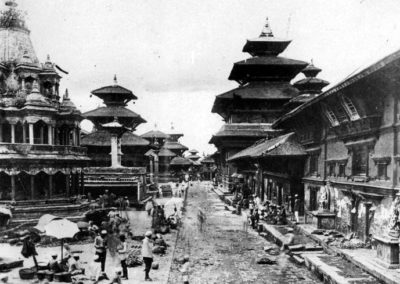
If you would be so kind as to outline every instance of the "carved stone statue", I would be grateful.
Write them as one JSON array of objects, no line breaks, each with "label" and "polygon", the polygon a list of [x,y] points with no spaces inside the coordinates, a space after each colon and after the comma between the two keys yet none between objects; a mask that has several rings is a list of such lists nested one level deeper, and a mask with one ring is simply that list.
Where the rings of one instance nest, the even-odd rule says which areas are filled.
[{"label": "carved stone statue", "polygon": [[400,202],[400,198],[398,195],[392,204],[390,218],[388,226],[388,235],[391,237],[395,238],[399,238],[400,234],[400,222],[399,218]]},{"label": "carved stone statue", "polygon": [[329,195],[328,190],[328,184],[325,186],[321,186],[320,190],[319,207],[319,211],[327,211],[328,209],[328,199]]}]

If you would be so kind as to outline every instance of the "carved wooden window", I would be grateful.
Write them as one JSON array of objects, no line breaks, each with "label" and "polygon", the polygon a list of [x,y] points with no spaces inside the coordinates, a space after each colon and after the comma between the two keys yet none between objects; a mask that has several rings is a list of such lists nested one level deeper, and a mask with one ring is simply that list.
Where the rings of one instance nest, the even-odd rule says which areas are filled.
[{"label": "carved wooden window", "polygon": [[387,173],[387,169],[389,162],[390,164],[391,158],[389,157],[375,157],[373,159],[377,167],[377,175],[376,177],[381,180],[387,180],[388,178]]},{"label": "carved wooden window", "polygon": [[353,152],[352,171],[352,175],[355,176],[368,176],[368,167],[369,151],[368,146],[364,145],[359,147],[354,147]]},{"label": "carved wooden window", "polygon": [[327,168],[327,172],[328,176],[335,176],[336,163],[332,162],[330,162],[329,164],[328,162]]},{"label": "carved wooden window", "polygon": [[356,120],[360,118],[360,117],[356,108],[353,103],[348,97],[344,96],[343,95],[343,100],[344,106],[347,112],[350,117],[351,120]]},{"label": "carved wooden window", "polygon": [[336,126],[339,125],[339,122],[335,114],[332,110],[332,109],[326,106],[325,108],[326,114],[332,126]]},{"label": "carved wooden window", "polygon": [[339,122],[340,123],[346,121],[348,121],[348,116],[347,118],[346,112],[341,105],[337,106],[336,106],[335,110],[336,116],[337,114],[337,118]]},{"label": "carved wooden window", "polygon": [[343,164],[339,164],[339,169],[338,176],[343,177],[345,176],[345,169],[346,165],[342,163]]}]

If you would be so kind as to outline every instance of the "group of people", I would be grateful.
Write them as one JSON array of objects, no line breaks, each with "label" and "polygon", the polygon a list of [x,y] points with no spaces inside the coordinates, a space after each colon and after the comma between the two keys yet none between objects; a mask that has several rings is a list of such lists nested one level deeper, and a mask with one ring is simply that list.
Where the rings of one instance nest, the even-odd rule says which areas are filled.
[{"label": "group of people", "polygon": [[124,197],[118,196],[112,192],[113,193],[109,193],[109,190],[105,190],[104,194],[99,196],[98,201],[99,204],[102,209],[112,207],[117,207],[119,211],[124,211],[128,209],[130,205],[130,202],[127,195]]},{"label": "group of people", "polygon": [[56,273],[65,272],[69,272],[72,276],[85,273],[85,270],[80,260],[80,255],[76,253],[72,254],[70,248],[68,244],[65,244],[63,251],[63,258],[59,260],[58,259],[58,255],[57,253],[53,253],[50,258],[48,264],[48,268],[51,272]]}]

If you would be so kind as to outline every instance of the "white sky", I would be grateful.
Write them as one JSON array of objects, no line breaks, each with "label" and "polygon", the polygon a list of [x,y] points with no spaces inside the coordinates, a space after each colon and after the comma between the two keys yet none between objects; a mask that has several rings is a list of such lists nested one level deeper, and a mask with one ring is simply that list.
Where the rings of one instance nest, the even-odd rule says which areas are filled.
[{"label": "white sky", "polygon": [[182,142],[190,148],[194,148],[209,154],[215,150],[208,142],[212,134],[218,131],[223,123],[219,116],[210,112],[215,96],[236,87],[237,83],[226,80],[234,63],[250,56],[241,52],[246,39],[258,37],[267,15],[276,37],[290,37],[293,41],[282,55],[290,58],[308,61],[313,57],[315,65],[323,69],[319,76],[333,83],[342,79],[359,67],[364,67],[400,48],[400,0],[305,0],[301,1],[291,0],[121,0],[18,0],[19,8],[28,11],[28,24],[35,49],[40,61],[44,62],[47,54],[51,54],[51,59],[71,74],[63,76],[62,89],[68,88],[71,97],[82,112],[95,108],[101,103],[97,98],[89,98],[89,91],[112,83],[113,75],[117,74],[119,84],[132,90],[139,99],[135,105],[130,104],[129,108],[142,115],[148,122],[138,128],[136,133],[141,134],[154,128],[156,122],[160,131],[168,132],[172,121],[177,131],[185,133]]}]

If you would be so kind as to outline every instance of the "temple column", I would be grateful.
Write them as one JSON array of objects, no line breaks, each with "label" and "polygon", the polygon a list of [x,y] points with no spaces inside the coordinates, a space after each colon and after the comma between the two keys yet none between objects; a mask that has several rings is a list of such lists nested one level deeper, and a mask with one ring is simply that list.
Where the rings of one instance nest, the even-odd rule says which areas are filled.
[{"label": "temple column", "polygon": [[111,158],[111,167],[116,168],[114,167],[119,167],[121,166],[120,161],[120,157],[119,159],[120,154],[118,152],[118,136],[115,134],[111,134],[111,154],[110,152]]},{"label": "temple column", "polygon": [[23,124],[22,125],[22,129],[23,143],[26,143],[26,127],[25,123]]},{"label": "temple column", "polygon": [[30,187],[31,199],[33,200],[35,197],[35,185],[34,180],[35,176],[32,174],[30,177]]},{"label": "temple column", "polygon": [[30,123],[29,126],[29,144],[33,145],[34,143],[34,127],[33,127],[34,125]]},{"label": "temple column", "polygon": [[154,172],[153,163],[152,156],[148,157],[150,158],[150,183],[153,183],[154,182],[153,175],[154,177]]},{"label": "temple column", "polygon": [[21,86],[21,90],[24,91],[26,90],[25,83],[25,78],[22,78]]},{"label": "temple column", "polygon": [[65,179],[66,177],[66,191],[67,197],[70,197],[70,176],[71,176],[70,174],[66,174]]},{"label": "temple column", "polygon": [[159,172],[159,158],[157,154],[154,157],[154,184],[155,182],[156,186],[158,186]]},{"label": "temple column", "polygon": [[16,185],[15,180],[16,176],[13,174],[10,175],[11,185],[11,197],[12,201],[15,201],[16,191]]},{"label": "temple column", "polygon": [[0,124],[0,143],[3,142],[3,124]]},{"label": "temple column", "polygon": [[14,144],[15,142],[15,124],[11,124],[11,143]]},{"label": "temple column", "polygon": [[75,127],[72,131],[72,139],[73,137],[72,145],[75,146],[76,146],[77,139],[76,135],[76,131]]},{"label": "temple column", "polygon": [[141,192],[140,188],[141,188],[140,182],[137,182],[137,201],[140,202],[141,198]]},{"label": "temple column", "polygon": [[53,190],[53,175],[50,174],[48,175],[49,179],[49,185],[48,198],[52,198]]},{"label": "temple column", "polygon": [[49,145],[53,145],[53,128],[50,124],[48,127],[48,143]]}]

